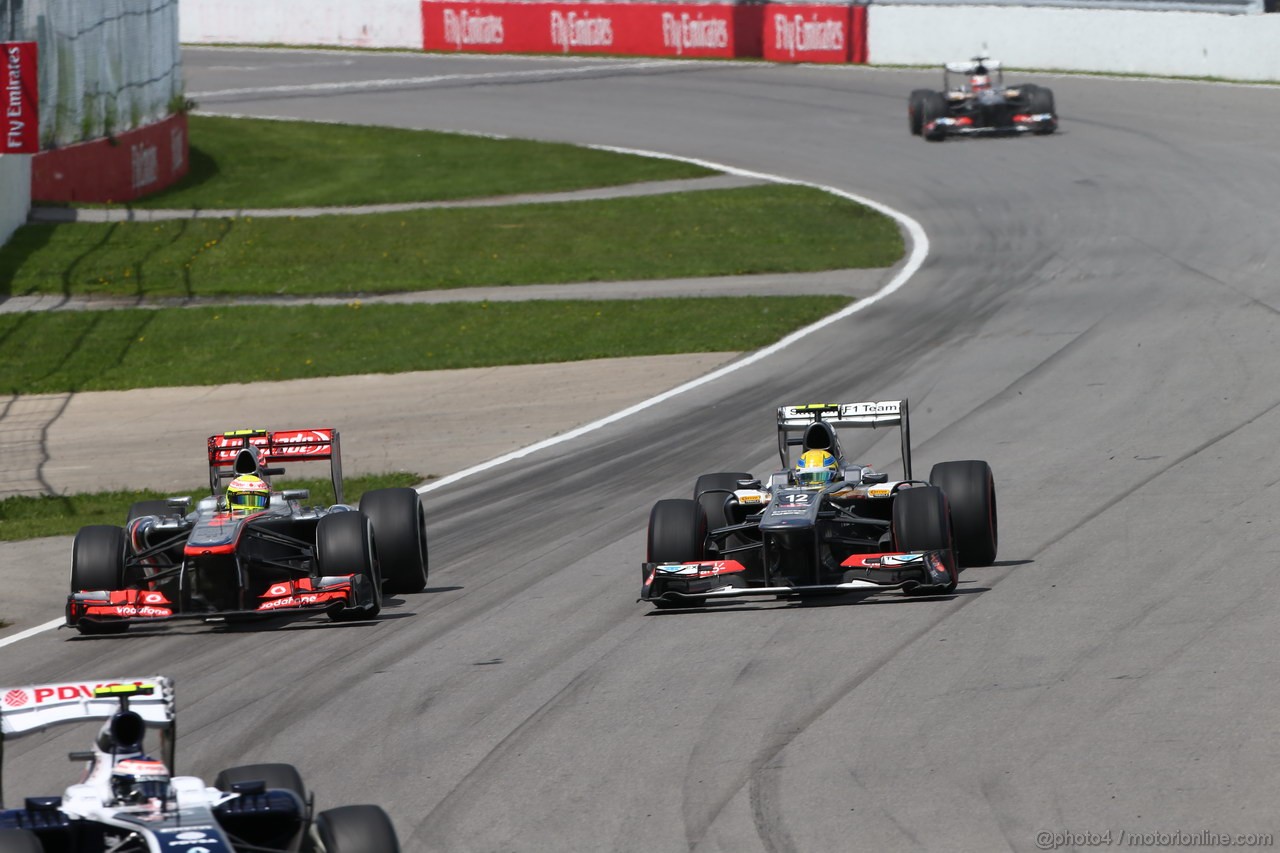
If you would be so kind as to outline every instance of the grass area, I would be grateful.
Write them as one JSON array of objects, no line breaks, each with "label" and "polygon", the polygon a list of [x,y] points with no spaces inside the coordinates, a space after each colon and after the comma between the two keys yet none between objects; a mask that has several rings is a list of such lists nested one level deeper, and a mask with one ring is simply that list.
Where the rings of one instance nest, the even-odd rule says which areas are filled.
[{"label": "grass area", "polygon": [[[11,497],[0,500],[0,541],[12,541],[49,536],[74,534],[81,527],[94,524],[123,524],[130,506],[137,501],[161,499],[174,496],[187,495],[196,500],[209,493],[206,485],[186,491],[167,492],[143,491],[114,491],[63,496]],[[364,492],[377,488],[418,485],[425,479],[420,475],[404,472],[344,478],[344,501],[354,504]],[[311,505],[330,505],[333,501],[333,490],[329,479],[291,479],[272,483],[274,489],[306,488],[311,490]]]},{"label": "grass area", "polygon": [[453,288],[467,286],[647,279],[889,266],[905,251],[897,226],[888,216],[812,188],[784,184],[574,203],[428,211],[349,217],[195,220],[146,223],[26,225],[0,251],[0,281],[12,295],[47,293],[89,296],[188,297],[193,296],[351,294]]},{"label": "grass area", "polygon": [[0,393],[24,394],[280,380],[326,376],[569,361],[642,355],[748,350],[762,346],[847,304],[844,297],[744,297],[707,299],[655,299],[636,301],[553,301],[424,305],[363,305],[356,301],[343,308],[235,306],[218,308],[0,314]]},{"label": "grass area", "polygon": [[583,148],[565,144],[391,128],[193,115],[189,117],[190,150],[188,175],[179,184],[130,205],[137,208],[252,208],[345,205],[456,199],[536,192],[550,192],[710,175],[717,172],[691,164]]}]

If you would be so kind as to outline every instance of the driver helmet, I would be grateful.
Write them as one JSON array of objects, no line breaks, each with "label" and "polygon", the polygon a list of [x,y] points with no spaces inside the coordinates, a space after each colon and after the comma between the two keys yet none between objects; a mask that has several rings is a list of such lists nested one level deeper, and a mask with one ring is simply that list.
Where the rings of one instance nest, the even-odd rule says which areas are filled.
[{"label": "driver helmet", "polygon": [[266,508],[269,500],[270,489],[266,482],[256,475],[247,474],[239,476],[230,483],[227,489],[227,507],[232,512],[256,512]]},{"label": "driver helmet", "polygon": [[164,763],[143,755],[119,760],[113,765],[110,780],[112,795],[117,803],[132,805],[145,804],[153,800],[163,801],[170,796],[170,775]]},{"label": "driver helmet", "polygon": [[836,478],[838,470],[838,464],[835,458],[828,450],[812,449],[801,454],[796,463],[794,472],[797,484],[804,487],[818,487],[826,485]]},{"label": "driver helmet", "polygon": [[970,79],[970,87],[975,93],[989,89],[991,85],[989,75],[984,73],[973,75]]}]

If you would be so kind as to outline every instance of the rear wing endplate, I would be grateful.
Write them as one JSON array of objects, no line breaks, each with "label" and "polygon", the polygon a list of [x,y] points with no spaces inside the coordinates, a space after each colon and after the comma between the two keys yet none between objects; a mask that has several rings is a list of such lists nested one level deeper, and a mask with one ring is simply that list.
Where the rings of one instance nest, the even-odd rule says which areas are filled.
[{"label": "rear wing endplate", "polygon": [[241,451],[247,448],[254,452],[259,465],[265,468],[273,464],[301,461],[329,461],[336,504],[343,503],[340,439],[338,431],[332,428],[315,428],[272,431],[264,429],[245,429],[228,431],[208,437],[209,476],[211,493],[217,494],[220,480],[235,477],[235,463]]},{"label": "rear wing endplate", "polygon": [[790,448],[802,445],[804,432],[813,423],[822,421],[839,430],[865,428],[873,429],[895,426],[899,428],[905,479],[912,480],[908,401],[904,399],[891,401],[785,405],[778,408],[777,417],[779,451],[784,468],[790,468]]}]

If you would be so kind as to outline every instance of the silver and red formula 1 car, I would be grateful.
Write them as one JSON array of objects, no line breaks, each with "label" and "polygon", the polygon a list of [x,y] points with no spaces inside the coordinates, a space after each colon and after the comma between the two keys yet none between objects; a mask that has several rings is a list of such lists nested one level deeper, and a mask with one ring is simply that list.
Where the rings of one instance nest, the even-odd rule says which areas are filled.
[{"label": "silver and red formula 1 car", "polygon": [[1053,92],[1049,88],[1031,84],[1008,86],[1004,83],[1001,63],[986,57],[976,57],[968,62],[947,63],[944,67],[944,90],[918,89],[909,95],[908,111],[910,132],[931,141],[940,141],[951,135],[1034,133],[1041,135],[1054,133],[1058,123]]},{"label": "silver and red formula 1 car", "polygon": [[[86,634],[123,632],[132,623],[186,618],[215,621],[320,609],[336,620],[367,619],[380,613],[383,593],[419,592],[427,583],[428,562],[425,517],[418,494],[411,488],[385,488],[364,493],[357,507],[343,503],[340,439],[336,429],[228,431],[208,438],[209,493],[190,508],[190,497],[134,503],[124,526],[90,525],[79,530],[73,545],[70,592],[66,608],[67,624]],[[271,491],[264,507],[253,511],[233,511],[220,489],[221,482],[248,475],[265,480],[285,473],[282,463],[329,461],[336,504],[327,507],[306,505],[308,490]]]},{"label": "silver and red formula 1 car", "polygon": [[[643,566],[641,599],[661,608],[700,606],[711,600],[749,596],[795,598],[823,594],[870,594],[899,589],[906,594],[953,593],[961,567],[990,565],[996,558],[998,530],[994,479],[989,464],[978,459],[934,464],[927,481],[913,479],[907,400],[894,401],[784,406],[777,410],[778,446],[783,468],[764,481],[746,473],[711,473],[697,478],[692,498],[660,500],[652,508],[648,530],[648,556]],[[867,466],[847,462],[839,444],[839,430],[899,427],[905,477],[897,482]],[[802,459],[815,450],[831,465],[823,483],[806,478],[807,469],[792,467],[790,450],[799,447]]]},{"label": "silver and red formula 1 car", "polygon": [[317,813],[296,768],[288,764],[254,764],[224,769],[209,786],[199,777],[174,775],[176,710],[172,680],[159,676],[147,678],[31,685],[0,689],[0,765],[5,741],[57,725],[103,721],[91,749],[68,756],[83,766],[78,782],[67,787],[61,795],[26,796],[17,807],[5,808],[0,788],[0,852],[5,853],[325,853],[398,853],[400,847],[394,827],[384,809],[375,805],[344,806]]}]

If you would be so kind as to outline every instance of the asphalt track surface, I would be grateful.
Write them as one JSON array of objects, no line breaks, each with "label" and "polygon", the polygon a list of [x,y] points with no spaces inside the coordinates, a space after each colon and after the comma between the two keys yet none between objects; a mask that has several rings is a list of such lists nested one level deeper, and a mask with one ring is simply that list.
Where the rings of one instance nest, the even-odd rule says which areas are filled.
[{"label": "asphalt track surface", "polygon": [[[1063,130],[1053,137],[925,143],[906,134],[905,94],[935,78],[922,72],[735,64],[187,50],[186,73],[192,90],[205,110],[497,133],[657,150],[816,182],[870,196],[918,218],[933,244],[927,265],[895,295],[757,364],[589,435],[424,495],[432,539],[431,588],[390,606],[378,623],[335,627],[318,621],[230,634],[195,625],[98,640],[47,632],[4,649],[0,684],[165,671],[179,680],[181,770],[210,776],[222,766],[266,760],[298,763],[323,805],[375,800],[389,808],[410,851],[634,851],[1037,850],[1037,833],[1274,833],[1280,700],[1277,486],[1280,379],[1275,363],[1280,297],[1272,213],[1280,181],[1280,90],[1088,78],[1054,79]],[[635,603],[648,509],[655,499],[686,494],[698,472],[774,467],[773,407],[783,402],[910,398],[918,472],[943,459],[987,458],[996,472],[1001,508],[1000,563],[966,572],[954,598],[802,607],[778,602],[669,615]],[[72,769],[60,757],[83,741],[60,734],[12,743],[5,754],[10,793],[58,791]],[[859,458],[896,471],[895,437],[881,433],[851,448]]]}]

